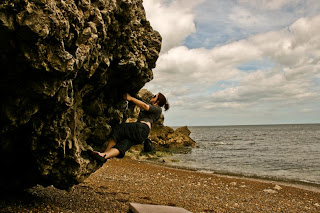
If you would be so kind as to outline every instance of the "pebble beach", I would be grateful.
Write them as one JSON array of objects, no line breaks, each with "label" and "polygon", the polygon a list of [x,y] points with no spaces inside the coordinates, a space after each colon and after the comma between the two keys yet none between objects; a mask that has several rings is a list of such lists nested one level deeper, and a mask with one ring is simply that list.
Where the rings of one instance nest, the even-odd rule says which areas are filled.
[{"label": "pebble beach", "polygon": [[160,164],[126,158],[124,159],[111,159],[82,183],[67,191],[57,189],[51,186],[47,187],[36,186],[21,194],[9,195],[1,195],[0,212],[115,212],[129,212],[129,203],[133,202],[138,203],[181,207],[192,212],[320,212],[320,188],[304,185],[273,181],[204,173],[169,167]]}]

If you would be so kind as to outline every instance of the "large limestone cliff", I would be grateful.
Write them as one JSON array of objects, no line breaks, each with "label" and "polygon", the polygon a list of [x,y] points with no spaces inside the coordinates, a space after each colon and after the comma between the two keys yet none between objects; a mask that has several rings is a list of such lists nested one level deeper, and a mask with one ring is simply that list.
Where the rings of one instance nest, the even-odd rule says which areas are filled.
[{"label": "large limestone cliff", "polygon": [[161,39],[159,33],[153,30],[146,18],[141,0],[1,0],[0,5],[0,86],[1,111],[0,124],[0,166],[1,170],[0,181],[0,188],[12,188],[19,189],[29,187],[36,184],[53,185],[58,188],[66,189],[82,181],[101,166],[91,158],[88,151],[93,149],[102,150],[113,126],[127,118],[127,104],[122,98],[124,93],[136,94],[153,77],[152,72],[160,51]]}]

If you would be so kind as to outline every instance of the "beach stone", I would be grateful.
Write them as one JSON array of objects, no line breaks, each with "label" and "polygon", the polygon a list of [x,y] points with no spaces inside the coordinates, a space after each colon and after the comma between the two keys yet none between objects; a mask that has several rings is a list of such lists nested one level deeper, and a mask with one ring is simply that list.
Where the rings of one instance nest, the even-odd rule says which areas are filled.
[{"label": "beach stone", "polygon": [[274,188],[274,189],[279,191],[280,189],[281,191],[282,187],[278,185],[277,184]]},{"label": "beach stone", "polygon": [[277,191],[270,189],[264,189],[263,192],[270,193],[270,194],[274,194],[279,193]]},{"label": "beach stone", "polygon": [[136,203],[130,203],[129,208],[133,213],[191,213],[191,212],[186,210],[186,209],[178,207],[167,206],[159,205],[142,204]]},{"label": "beach stone", "polygon": [[125,121],[133,107],[122,98],[125,92],[135,96],[146,83],[153,79],[152,70],[155,66],[161,49],[161,36],[157,31],[153,30],[146,16],[142,0],[83,0],[79,1],[45,0],[0,0],[0,64],[1,70],[0,79],[0,102],[1,106],[0,127],[0,166],[2,170],[0,178],[0,188],[19,189],[27,188],[37,184],[54,186],[61,189],[67,189],[83,181],[102,165],[91,157],[90,151],[94,149],[100,151],[104,150],[111,131],[115,125]]}]

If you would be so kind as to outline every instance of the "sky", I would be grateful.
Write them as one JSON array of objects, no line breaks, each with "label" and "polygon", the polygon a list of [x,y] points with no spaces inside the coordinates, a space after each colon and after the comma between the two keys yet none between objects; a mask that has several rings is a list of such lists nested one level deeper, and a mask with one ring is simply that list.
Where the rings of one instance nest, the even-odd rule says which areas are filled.
[{"label": "sky", "polygon": [[168,98],[171,107],[165,114],[165,125],[172,126],[204,126],[277,124],[320,123],[320,5],[318,0],[226,0],[222,1],[214,0],[144,0],[144,5],[147,17],[152,27],[162,35],[162,48],[156,66],[153,70],[154,79],[143,87],[154,93],[161,92]]}]

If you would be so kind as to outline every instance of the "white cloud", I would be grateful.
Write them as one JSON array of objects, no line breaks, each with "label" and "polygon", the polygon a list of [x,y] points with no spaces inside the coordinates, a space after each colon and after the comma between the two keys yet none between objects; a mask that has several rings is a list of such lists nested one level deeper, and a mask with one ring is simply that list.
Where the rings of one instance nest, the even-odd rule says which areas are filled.
[{"label": "white cloud", "polygon": [[[191,93],[197,93],[201,89],[209,87],[213,84],[236,77],[237,71],[235,68],[228,64],[232,59],[222,51],[220,56],[217,51],[215,51],[204,49],[189,49],[183,46],[179,46],[170,50],[166,53],[161,55],[157,63],[157,67],[154,71],[154,79],[152,82],[152,90],[160,90],[164,88],[170,88],[171,91],[182,91],[189,92],[181,95],[187,95]],[[177,94],[177,92],[172,92],[172,94]]]},{"label": "white cloud", "polygon": [[188,35],[195,32],[195,27],[194,20],[195,16],[192,10],[196,5],[200,4],[204,0],[180,0],[174,1],[167,3],[163,0],[144,0],[144,6],[146,11],[147,19],[152,23],[152,27],[156,30],[159,31],[163,39],[162,46],[162,52],[165,52],[173,47],[178,46],[183,42]]},{"label": "white cloud", "polygon": [[[313,89],[318,86],[312,82],[320,71],[320,54],[319,50],[320,38],[320,16],[310,18],[301,18],[290,27],[290,31],[286,30],[271,32],[254,36],[246,40],[236,42],[237,46],[242,46],[242,48],[232,48],[236,50],[232,55],[240,55],[242,51],[260,53],[258,54],[253,54],[249,60],[253,60],[257,57],[266,57],[271,59],[277,66],[271,70],[260,71],[243,74],[239,80],[239,86],[235,87],[231,87],[221,91],[215,92],[212,96],[214,101],[225,102],[231,101],[248,102],[254,103],[260,101],[285,101],[290,100],[303,101],[310,98],[315,99],[319,99],[319,92]],[[236,66],[237,64],[230,60],[229,62]],[[248,56],[245,52],[241,57]],[[305,36],[302,36],[302,31],[305,31]],[[234,45],[234,43],[225,46]]]},{"label": "white cloud", "polygon": [[252,7],[257,8],[261,8],[269,10],[277,10],[282,8],[287,5],[295,5],[302,1],[300,0],[255,0],[257,1],[249,0],[238,0],[238,1],[240,4],[249,5]]},{"label": "white cloud", "polygon": [[215,46],[228,43],[246,38],[255,34],[258,34],[274,30],[278,30],[290,25],[291,24],[301,17],[310,17],[319,15],[320,7],[318,0],[240,0],[236,1],[232,0],[216,1],[211,1],[207,0],[207,1],[197,6],[195,10],[197,27],[196,32],[188,37],[188,41],[187,46],[190,47],[204,46],[208,48],[211,48]]},{"label": "white cloud", "polygon": [[234,102],[245,103],[249,105],[254,105],[263,102],[284,102],[286,103],[295,100],[296,102],[300,102],[310,98],[314,99],[319,97],[318,93],[309,89],[311,85],[310,80],[306,79],[298,79],[293,81],[287,80],[285,73],[281,73],[280,74],[278,70],[265,72],[266,71],[260,71],[249,74],[239,81],[239,86],[235,87],[230,87],[224,90],[212,94],[213,102]]}]

